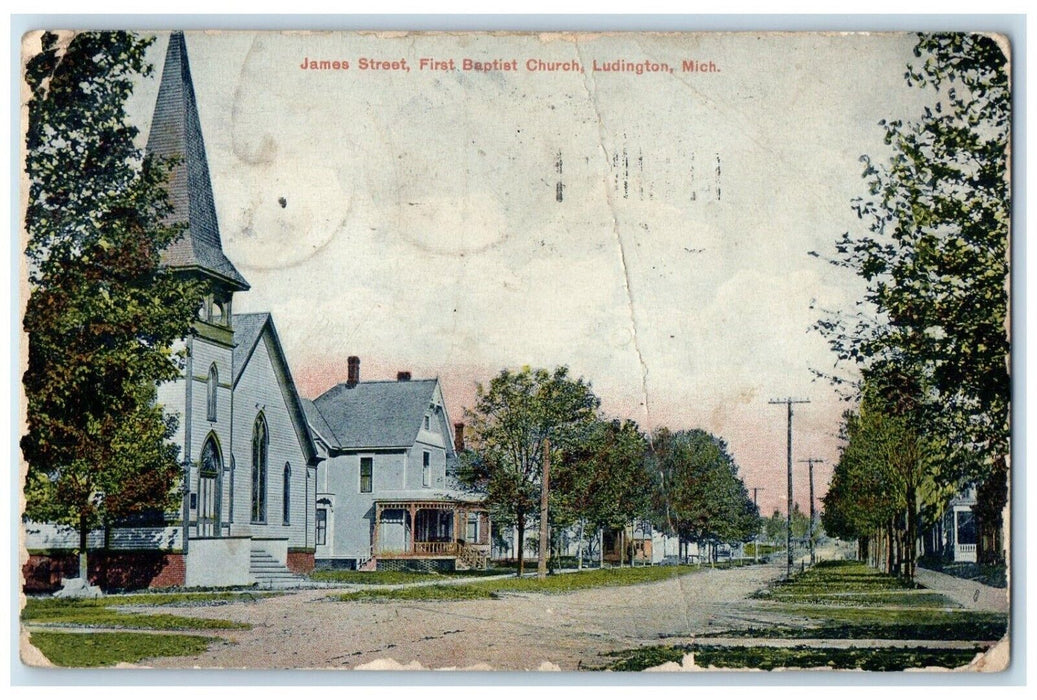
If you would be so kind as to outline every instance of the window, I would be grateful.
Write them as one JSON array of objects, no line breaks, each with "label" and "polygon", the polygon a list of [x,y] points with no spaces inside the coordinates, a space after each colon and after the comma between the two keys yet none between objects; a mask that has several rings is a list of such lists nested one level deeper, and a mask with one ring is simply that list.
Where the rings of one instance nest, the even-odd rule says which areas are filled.
[{"label": "window", "polygon": [[424,417],[424,428],[427,432],[431,430],[431,419],[430,415],[426,414]]},{"label": "window", "polygon": [[466,537],[466,541],[470,543],[478,543],[479,539],[479,513],[469,513],[467,517]]},{"label": "window", "polygon": [[327,541],[327,508],[316,508],[315,535],[315,541],[316,545],[326,545]]},{"label": "window", "polygon": [[265,419],[262,412],[257,416],[254,426],[252,446],[252,522],[261,523],[266,523],[267,468],[268,450],[268,431]]},{"label": "window", "polygon": [[422,487],[431,487],[431,454],[427,451],[423,451],[422,476]]},{"label": "window", "polygon": [[360,460],[360,493],[371,493],[373,484],[373,458],[369,457],[362,457]]},{"label": "window", "polygon": [[218,371],[214,362],[210,367],[208,372],[207,387],[207,420],[214,423],[217,419],[217,399],[218,377]]},{"label": "window", "polygon": [[284,466],[283,477],[283,488],[282,492],[283,498],[282,508],[283,514],[283,524],[287,525],[290,524],[290,484],[291,470],[290,465],[287,461]]}]

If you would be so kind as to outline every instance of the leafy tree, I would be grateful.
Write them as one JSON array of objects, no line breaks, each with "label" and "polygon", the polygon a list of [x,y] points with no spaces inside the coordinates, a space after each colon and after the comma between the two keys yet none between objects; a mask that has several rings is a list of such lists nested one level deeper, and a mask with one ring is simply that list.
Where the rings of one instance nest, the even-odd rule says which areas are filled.
[{"label": "leafy tree", "polygon": [[[526,527],[538,517],[543,469],[544,440],[550,440],[553,464],[560,463],[558,457],[581,443],[595,422],[600,402],[584,379],[572,379],[564,366],[551,371],[526,367],[517,372],[505,369],[492,379],[488,387],[478,384],[475,408],[466,411],[471,437],[469,449],[463,457],[458,476],[462,483],[485,493],[488,505],[495,519],[516,524],[519,542],[524,543]],[[524,571],[521,543],[519,553],[519,575]]]},{"label": "leafy tree", "polygon": [[28,466],[25,517],[72,527],[79,531],[80,577],[86,577],[86,535],[93,529],[125,515],[174,505],[178,450],[169,440],[177,423],[155,404],[155,384],[178,378],[182,367],[172,345],[189,334],[202,294],[200,287],[160,265],[160,252],[183,231],[162,223],[170,208],[164,184],[168,166],[145,156],[133,143],[138,130],[127,123],[124,106],[136,80],[152,72],[144,57],[150,41],[122,32],[76,33],[63,49],[53,33],[42,34],[40,51],[27,62],[24,75],[30,91],[25,170],[30,188],[26,217],[29,296],[22,325],[28,337],[28,368],[23,378],[29,430],[20,443]]},{"label": "leafy tree", "polygon": [[822,520],[827,530],[857,540],[883,537],[887,568],[913,578],[918,524],[922,507],[949,496],[937,479],[940,464],[935,444],[925,437],[913,423],[916,413],[909,400],[888,385],[871,381],[866,385],[859,411],[846,413],[844,431],[846,443],[842,450],[829,491],[825,496]]},{"label": "leafy tree", "polygon": [[653,435],[651,468],[658,476],[656,512],[683,540],[699,542],[735,542],[750,540],[759,529],[758,511],[737,472],[737,467],[728,453],[724,441],[702,430],[672,432],[661,428]]},{"label": "leafy tree", "polygon": [[645,468],[647,440],[634,421],[596,420],[588,429],[581,440],[565,452],[551,475],[551,511],[554,521],[568,525],[578,524],[581,543],[580,562],[582,566],[582,541],[587,523],[596,528],[619,528],[629,524],[635,517],[646,515],[650,503],[652,482]]},{"label": "leafy tree", "polygon": [[933,100],[917,119],[881,121],[890,153],[888,160],[864,158],[869,195],[854,202],[854,209],[867,226],[865,234],[845,233],[837,244],[834,263],[860,275],[868,284],[861,313],[851,317],[830,315],[817,323],[840,358],[858,364],[865,378],[892,368],[918,378],[923,389],[917,410],[927,433],[939,438],[952,458],[943,461],[942,483],[959,486],[970,481],[979,484],[979,508],[988,535],[983,559],[1001,557],[1000,520],[1006,501],[1010,392],[1007,323],[1008,242],[1010,203],[1007,174],[1011,97],[1005,50],[993,37],[976,34],[920,34],[906,77],[908,84],[928,91]]}]

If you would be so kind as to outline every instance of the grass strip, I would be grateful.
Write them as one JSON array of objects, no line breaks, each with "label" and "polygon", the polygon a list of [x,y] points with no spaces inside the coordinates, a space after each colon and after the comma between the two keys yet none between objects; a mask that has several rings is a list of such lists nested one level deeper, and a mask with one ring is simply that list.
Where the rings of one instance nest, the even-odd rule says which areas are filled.
[{"label": "grass strip", "polygon": [[110,666],[120,663],[135,663],[147,658],[177,656],[191,656],[204,652],[215,639],[190,635],[163,635],[142,633],[112,632],[86,634],[43,631],[36,631],[31,634],[30,641],[48,659],[57,666],[70,667],[91,667]]},{"label": "grass strip", "polygon": [[374,602],[402,601],[449,601],[498,598],[493,592],[468,585],[437,585],[407,587],[409,588],[363,590],[337,595],[334,599],[347,602],[355,601]]},{"label": "grass strip", "polygon": [[704,638],[715,637],[784,639],[891,639],[904,640],[991,641],[1000,639],[1007,631],[1008,625],[1006,615],[998,619],[983,619],[945,620],[923,623],[871,623],[865,622],[834,624],[830,623],[815,627],[778,626],[732,630],[724,632],[711,632],[699,636]]},{"label": "grass strip", "polygon": [[534,577],[512,578],[472,582],[461,585],[437,584],[400,589],[359,591],[334,596],[336,600],[349,601],[412,600],[461,600],[498,598],[500,593],[524,593],[563,594],[590,588],[633,585],[661,581],[702,570],[698,565],[679,566],[594,569],[550,575],[541,580]]},{"label": "grass strip", "polygon": [[924,668],[929,667],[954,668],[968,664],[984,648],[978,645],[972,649],[884,648],[825,649],[803,646],[785,648],[767,647],[730,647],[697,644],[685,646],[646,647],[610,654],[618,659],[604,668],[615,671],[640,671],[668,661],[680,662],[686,653],[694,653],[696,665],[702,667],[729,668],[748,668],[766,670],[781,668],[824,668],[845,670],[856,669],[871,671],[900,671],[910,668]]},{"label": "grass strip", "polygon": [[382,571],[328,570],[314,571],[309,574],[309,578],[314,581],[336,583],[370,585],[392,585],[427,581],[446,580],[465,577],[483,577],[514,573],[511,569],[487,569],[485,570],[476,570],[449,572]]},{"label": "grass strip", "polygon": [[769,599],[777,602],[792,603],[801,605],[871,607],[928,608],[960,608],[960,605],[938,593],[909,594],[892,592],[887,592],[880,594],[861,594],[855,595],[833,594],[792,595],[782,594],[770,596]]},{"label": "grass strip", "polygon": [[93,627],[110,627],[132,629],[174,630],[179,629],[250,629],[251,625],[221,619],[188,617],[166,614],[130,613],[114,610],[109,606],[126,604],[122,597],[112,598],[84,599],[28,599],[21,615],[22,621],[46,624],[60,624]]},{"label": "grass strip", "polygon": [[631,567],[586,570],[581,572],[566,573],[549,576],[542,580],[534,577],[516,578],[474,583],[469,585],[497,593],[506,592],[524,592],[554,594],[562,594],[584,589],[605,587],[634,585],[662,581],[703,570],[697,565],[674,566]]}]

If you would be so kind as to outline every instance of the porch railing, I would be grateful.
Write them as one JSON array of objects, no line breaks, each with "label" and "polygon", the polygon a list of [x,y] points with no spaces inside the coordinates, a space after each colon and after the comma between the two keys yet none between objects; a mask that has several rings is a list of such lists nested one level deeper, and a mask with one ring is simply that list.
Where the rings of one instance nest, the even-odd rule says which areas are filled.
[{"label": "porch railing", "polygon": [[414,553],[420,555],[455,555],[457,551],[457,544],[454,542],[423,542],[419,541],[414,543]]}]

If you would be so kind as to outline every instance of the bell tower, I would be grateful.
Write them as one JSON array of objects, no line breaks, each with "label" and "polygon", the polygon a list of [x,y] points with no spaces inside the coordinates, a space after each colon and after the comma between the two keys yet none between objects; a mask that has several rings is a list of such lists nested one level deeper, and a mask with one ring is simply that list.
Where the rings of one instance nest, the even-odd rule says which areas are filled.
[{"label": "bell tower", "polygon": [[184,234],[163,252],[162,262],[172,268],[202,278],[211,290],[199,312],[198,334],[228,345],[233,342],[232,305],[234,291],[246,291],[250,285],[223,253],[206,155],[183,31],[174,31],[170,36],[146,152],[175,162],[168,181],[168,189],[173,210],[169,221],[186,227]]},{"label": "bell tower", "polygon": [[187,355],[183,380],[159,385],[159,402],[181,415],[178,439],[184,464],[184,497],[181,512],[183,553],[187,554],[190,539],[198,537],[220,537],[231,533],[233,487],[224,490],[224,471],[233,461],[234,440],[232,419],[235,335],[232,308],[234,292],[249,290],[248,283],[223,252],[202,132],[183,31],[175,31],[170,36],[146,150],[147,154],[167,159],[171,164],[167,185],[172,211],[166,222],[181,226],[185,232],[162,252],[162,263],[177,273],[203,281],[208,291],[194,324],[195,333],[186,339]]}]

